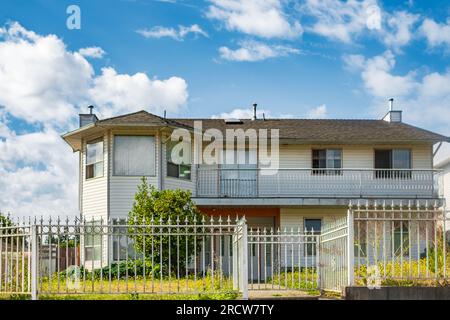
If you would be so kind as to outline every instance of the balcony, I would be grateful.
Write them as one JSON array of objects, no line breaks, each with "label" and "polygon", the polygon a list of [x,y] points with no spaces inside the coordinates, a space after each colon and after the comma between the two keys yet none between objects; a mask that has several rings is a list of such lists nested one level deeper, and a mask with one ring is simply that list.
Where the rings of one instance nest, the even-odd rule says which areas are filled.
[{"label": "balcony", "polygon": [[272,170],[256,168],[248,169],[228,169],[209,166],[198,166],[197,171],[197,198],[361,198],[431,198],[439,198],[442,193],[442,176],[435,170],[395,169],[285,169]]}]

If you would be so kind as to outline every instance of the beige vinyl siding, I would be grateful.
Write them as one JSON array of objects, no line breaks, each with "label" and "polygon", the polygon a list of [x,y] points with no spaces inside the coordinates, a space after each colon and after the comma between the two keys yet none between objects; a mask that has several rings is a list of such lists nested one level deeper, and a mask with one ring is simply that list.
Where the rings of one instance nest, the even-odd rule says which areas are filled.
[{"label": "beige vinyl siding", "polygon": [[300,145],[280,145],[280,168],[311,168],[311,160],[312,154],[310,146]]},{"label": "beige vinyl siding", "polygon": [[83,216],[87,219],[95,218],[96,219],[104,218],[102,219],[107,219],[107,189],[108,161],[109,156],[108,151],[108,138],[105,134],[103,138],[103,155],[104,161],[103,170],[103,177],[94,178],[86,180],[86,173],[85,169],[86,159],[86,143],[100,136],[93,137],[90,139],[86,139],[83,143],[83,150],[81,158],[81,164],[82,194],[81,208]]},{"label": "beige vinyl siding", "polygon": [[[304,232],[304,219],[321,219],[323,225],[341,218],[347,214],[347,208],[341,207],[334,208],[280,208],[280,228],[281,232],[291,233]],[[306,246],[304,245],[295,246],[287,245],[285,249],[285,256],[282,255],[282,265],[291,266],[292,262],[296,267],[300,261],[300,266],[314,266],[316,261],[313,256],[305,256],[305,250]],[[300,253],[300,259],[298,258]]]},{"label": "beige vinyl siding", "polygon": [[[84,218],[88,221],[103,221],[105,224],[108,220],[108,205],[107,201],[108,195],[108,177],[109,155],[108,151],[109,137],[105,134],[103,137],[103,177],[94,178],[86,180],[86,173],[85,169],[86,159],[86,143],[100,137],[98,135],[84,140],[81,156],[80,174],[82,195],[81,202],[81,211]],[[108,246],[107,237],[102,237],[102,247],[101,260],[97,261],[85,261],[87,269],[98,268],[103,260],[103,267],[108,263]],[[82,237],[80,240],[81,247],[80,254],[82,261],[84,261],[85,252],[84,245],[84,240]]]},{"label": "beige vinyl siding", "polygon": [[153,130],[139,130],[114,130],[110,132],[109,151],[109,161],[110,165],[109,168],[110,184],[109,182],[110,214],[111,218],[127,217],[129,212],[131,209],[134,201],[134,197],[139,184],[140,185],[142,176],[115,176],[114,173],[113,163],[114,145],[114,135],[150,135],[155,136],[155,176],[147,176],[147,181],[149,184],[159,188],[159,178],[158,178],[160,171],[159,165],[160,157],[160,139],[157,131]]},{"label": "beige vinyl siding", "polygon": [[374,169],[374,150],[379,149],[388,149],[403,148],[410,149],[412,153],[412,163],[413,169],[432,169],[432,146],[430,145],[371,145],[280,145],[280,168],[312,168],[312,149],[336,148],[342,150],[342,164],[343,168],[354,169]]}]

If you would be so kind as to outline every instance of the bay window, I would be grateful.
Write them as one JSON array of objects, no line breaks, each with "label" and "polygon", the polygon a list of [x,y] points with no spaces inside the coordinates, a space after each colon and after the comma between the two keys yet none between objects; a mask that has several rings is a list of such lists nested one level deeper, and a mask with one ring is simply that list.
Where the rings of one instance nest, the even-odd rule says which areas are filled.
[{"label": "bay window", "polygon": [[114,175],[119,176],[155,176],[155,138],[152,136],[122,136],[118,135],[114,137]]}]

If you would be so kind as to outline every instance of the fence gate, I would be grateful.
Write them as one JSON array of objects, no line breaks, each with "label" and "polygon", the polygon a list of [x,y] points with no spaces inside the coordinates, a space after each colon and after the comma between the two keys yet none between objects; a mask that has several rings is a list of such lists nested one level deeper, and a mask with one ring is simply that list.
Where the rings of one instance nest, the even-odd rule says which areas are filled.
[{"label": "fence gate", "polygon": [[320,286],[321,290],[324,290],[340,292],[351,282],[352,274],[348,271],[353,268],[348,266],[352,266],[353,252],[353,246],[348,245],[354,241],[350,239],[352,234],[348,232],[352,226],[352,218],[350,210],[347,216],[334,221],[324,221],[323,227],[320,237],[320,269]]},{"label": "fence gate", "polygon": [[8,293],[9,294],[30,294],[32,289],[31,276],[32,251],[31,244],[31,227],[27,226],[2,226],[0,229],[0,294]]}]

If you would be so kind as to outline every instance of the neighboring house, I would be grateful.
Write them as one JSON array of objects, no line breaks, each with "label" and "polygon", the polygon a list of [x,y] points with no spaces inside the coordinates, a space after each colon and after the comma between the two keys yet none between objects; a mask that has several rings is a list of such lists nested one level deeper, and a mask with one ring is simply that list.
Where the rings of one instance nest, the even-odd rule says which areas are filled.
[{"label": "neighboring house", "polygon": [[[450,141],[447,137],[403,123],[401,111],[391,109],[382,120],[316,120],[294,119],[245,119],[229,121],[218,119],[167,119],[143,111],[101,120],[93,114],[80,115],[80,128],[63,135],[63,139],[79,154],[79,207],[82,215],[87,219],[116,221],[127,217],[134,200],[134,196],[142,176],[146,176],[149,183],[160,189],[173,189],[180,188],[190,190],[194,200],[203,213],[214,216],[245,216],[250,227],[285,228],[296,228],[319,231],[324,223],[345,216],[350,202],[367,201],[380,203],[385,200],[406,204],[410,201],[425,200],[442,204],[433,163],[433,145],[443,141]],[[263,175],[258,159],[255,164],[235,165],[176,165],[167,157],[173,144],[170,140],[171,131],[178,128],[193,130],[195,120],[202,120],[203,129],[216,128],[225,134],[225,129],[279,129],[279,171],[273,175]],[[256,151],[247,149],[235,151],[238,156],[257,160]],[[198,156],[197,145],[192,144],[191,159]]]}]

